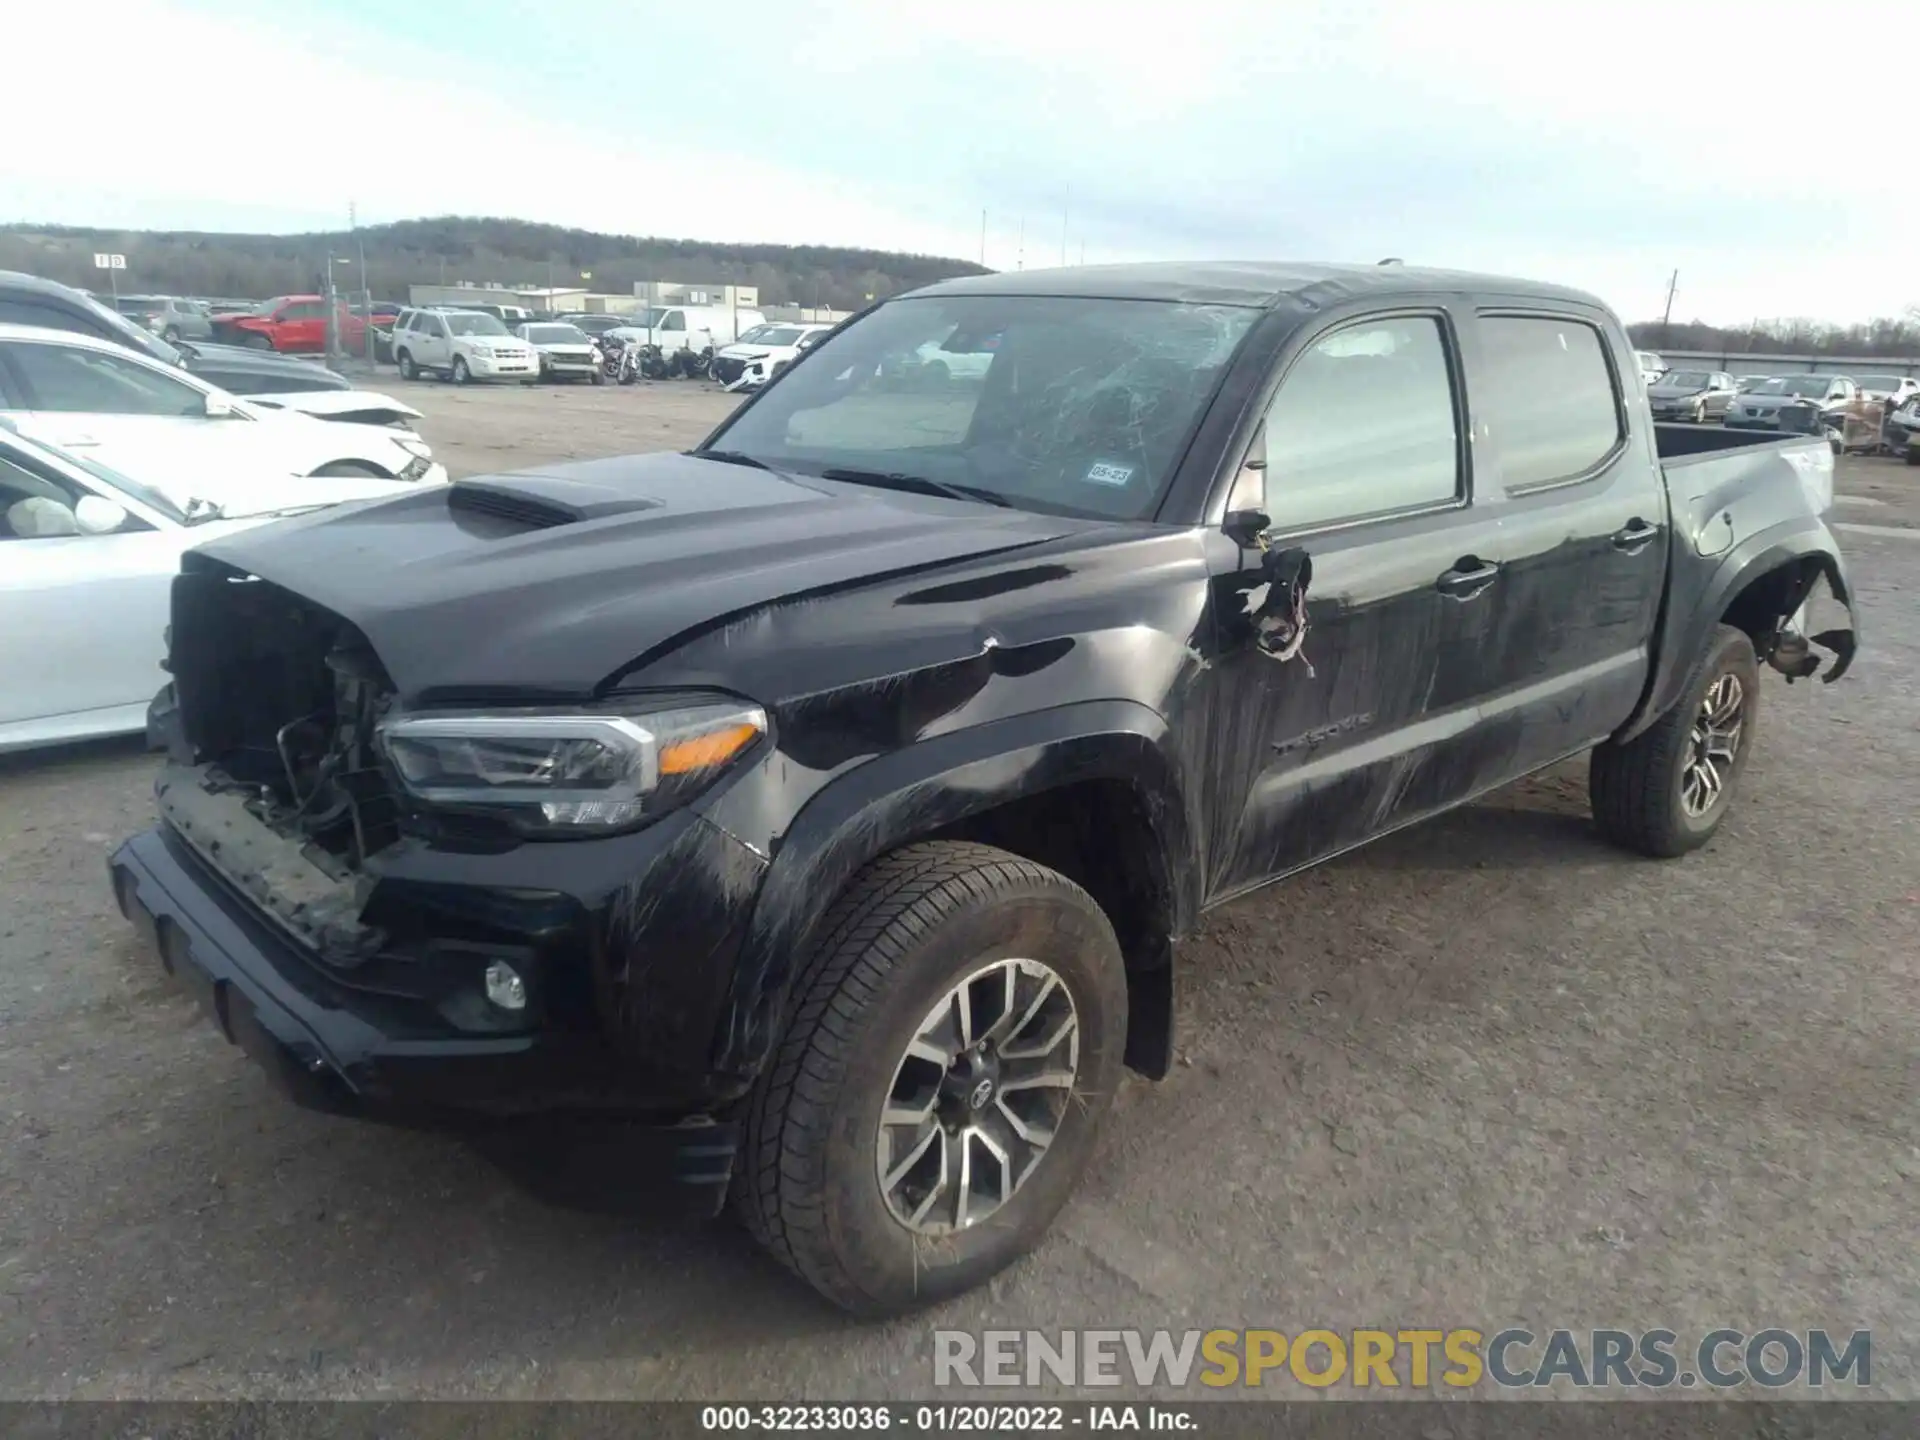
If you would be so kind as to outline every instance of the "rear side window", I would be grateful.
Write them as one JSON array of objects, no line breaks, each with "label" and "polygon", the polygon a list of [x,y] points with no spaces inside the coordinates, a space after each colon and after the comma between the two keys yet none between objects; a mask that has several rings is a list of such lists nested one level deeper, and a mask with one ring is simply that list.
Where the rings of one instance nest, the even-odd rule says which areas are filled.
[{"label": "rear side window", "polygon": [[1460,447],[1447,345],[1437,319],[1417,316],[1362,321],[1316,340],[1290,367],[1265,416],[1264,506],[1277,531],[1292,531],[1450,501],[1460,493]]},{"label": "rear side window", "polygon": [[53,306],[29,300],[0,298],[0,322],[84,333],[103,340],[120,338],[105,327],[88,325],[70,312]]},{"label": "rear side window", "polygon": [[1620,443],[1624,434],[1621,404],[1601,333],[1592,325],[1565,317],[1499,317],[1480,319],[1482,366],[1470,393],[1476,416],[1484,423],[1501,456],[1506,489],[1521,490],[1580,477],[1604,460]]}]

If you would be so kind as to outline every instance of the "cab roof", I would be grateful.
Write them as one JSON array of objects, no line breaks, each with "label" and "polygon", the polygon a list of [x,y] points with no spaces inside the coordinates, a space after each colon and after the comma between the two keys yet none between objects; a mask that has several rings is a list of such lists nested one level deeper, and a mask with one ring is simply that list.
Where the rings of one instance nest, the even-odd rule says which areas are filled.
[{"label": "cab roof", "polygon": [[1548,299],[1604,307],[1596,297],[1568,287],[1470,272],[1391,265],[1348,265],[1289,262],[1177,261],[1072,267],[961,277],[934,283],[909,293],[918,296],[957,295],[1003,296],[1014,295],[1155,300],[1268,309],[1290,300],[1322,305],[1371,296],[1463,291],[1512,297]]}]

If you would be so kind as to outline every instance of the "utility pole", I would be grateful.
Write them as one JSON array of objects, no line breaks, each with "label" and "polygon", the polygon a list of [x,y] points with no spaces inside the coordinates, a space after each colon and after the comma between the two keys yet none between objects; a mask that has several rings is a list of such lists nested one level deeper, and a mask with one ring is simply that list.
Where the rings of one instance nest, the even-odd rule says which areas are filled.
[{"label": "utility pole", "polygon": [[1024,270],[1024,215],[1019,220],[1017,251],[1016,270]]},{"label": "utility pole", "polygon": [[1677,287],[1677,267],[1671,274],[1662,321],[1662,342],[1663,347],[1670,343],[1670,318]]},{"label": "utility pole", "polygon": [[980,246],[980,255],[979,262],[984,269],[985,263],[987,223],[987,211],[983,208],[981,215]]},{"label": "utility pole", "polygon": [[1070,185],[1068,185],[1063,195],[1062,223],[1060,253],[1060,266],[1066,267],[1067,247],[1068,218],[1070,201]]}]

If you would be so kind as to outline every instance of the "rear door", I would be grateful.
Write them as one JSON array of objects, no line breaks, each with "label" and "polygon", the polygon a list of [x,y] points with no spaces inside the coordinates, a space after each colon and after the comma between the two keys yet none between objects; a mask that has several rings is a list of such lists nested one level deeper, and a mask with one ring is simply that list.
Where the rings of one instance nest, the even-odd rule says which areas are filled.
[{"label": "rear door", "polygon": [[1219,532],[1208,538],[1219,640],[1200,766],[1212,779],[1208,889],[1214,900],[1255,886],[1451,804],[1474,787],[1475,775],[1457,762],[1477,722],[1476,704],[1487,682],[1481,662],[1500,579],[1498,520],[1477,503],[1452,302],[1437,298],[1433,304],[1343,319],[1289,347],[1276,370],[1261,426],[1228,503],[1229,511],[1264,510],[1269,553],[1303,552],[1312,564],[1299,643],[1259,644],[1252,609],[1275,603],[1260,550]]},{"label": "rear door", "polygon": [[1668,518],[1648,407],[1635,380],[1635,360],[1603,312],[1579,306],[1507,308],[1491,303],[1481,308],[1469,336],[1469,388],[1484,494],[1499,506],[1505,554],[1503,582],[1495,596],[1488,662],[1493,669],[1475,764],[1497,780],[1518,777],[1597,743],[1629,716],[1643,691],[1665,570]]},{"label": "rear door", "polygon": [[437,313],[422,311],[414,316],[411,348],[416,365],[432,369],[444,369],[450,364],[451,356],[450,336],[443,317]]},{"label": "rear door", "polygon": [[32,429],[61,445],[142,478],[171,479],[190,485],[211,466],[220,474],[284,475],[307,472],[316,461],[293,417],[275,415],[263,421],[238,413],[210,417],[206,412],[208,392],[175,369],[120,354],[56,342],[0,341],[0,391]]},{"label": "rear door", "polygon": [[323,301],[296,301],[287,305],[275,317],[275,345],[279,350],[292,352],[310,352],[324,350],[326,307]]}]

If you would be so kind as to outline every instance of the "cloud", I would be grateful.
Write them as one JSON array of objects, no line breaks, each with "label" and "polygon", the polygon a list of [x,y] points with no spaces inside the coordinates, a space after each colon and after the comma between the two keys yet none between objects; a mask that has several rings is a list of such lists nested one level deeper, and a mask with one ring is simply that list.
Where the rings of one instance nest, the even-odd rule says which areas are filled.
[{"label": "cloud", "polygon": [[[64,66],[22,67],[12,80],[17,113],[55,117],[31,144],[12,147],[0,202],[8,214],[174,226],[341,224],[349,198],[366,218],[500,211],[600,229],[718,239],[857,244],[975,256],[987,212],[986,259],[997,266],[1176,256],[1371,260],[1383,256],[1568,281],[1594,290],[1633,317],[1658,311],[1670,271],[1681,271],[1679,315],[1725,321],[1791,313],[1845,319],[1896,312],[1920,297],[1908,260],[1920,195],[1884,180],[1886,142],[1908,128],[1898,86],[1862,85],[1834,104],[1784,18],[1618,0],[1576,11],[1491,0],[1442,6],[1381,0],[1195,0],[1158,16],[1080,0],[971,0],[967,6],[901,7],[896,0],[741,0],[725,10],[636,8],[619,0],[556,0],[537,8],[473,0],[458,9],[284,0],[267,10],[235,0],[100,0],[22,22],[35,51],[88,54],[89,88],[77,96]],[[206,57],[197,80],[153,64],[157,54]]]}]

